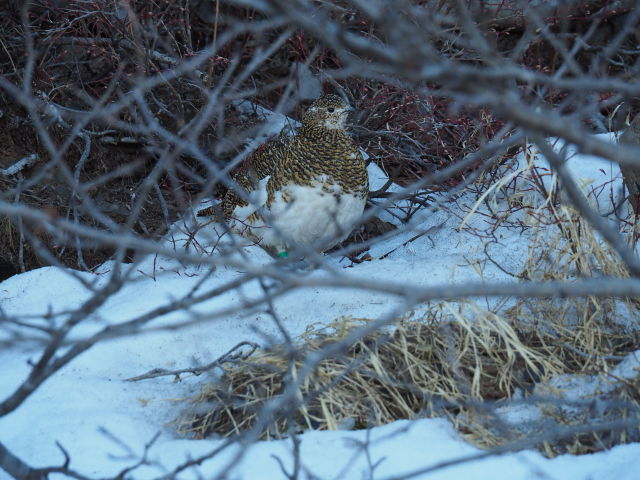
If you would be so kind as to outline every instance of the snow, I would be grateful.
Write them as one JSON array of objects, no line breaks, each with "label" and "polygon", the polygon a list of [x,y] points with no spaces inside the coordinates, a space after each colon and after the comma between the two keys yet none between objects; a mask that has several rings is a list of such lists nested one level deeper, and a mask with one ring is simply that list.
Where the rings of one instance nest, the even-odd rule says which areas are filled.
[{"label": "snow", "polygon": [[[274,322],[260,310],[226,313],[229,307],[262,295],[256,280],[199,305],[192,315],[177,310],[150,324],[146,333],[104,341],[87,351],[49,379],[15,411],[0,419],[0,440],[15,454],[34,467],[61,464],[64,458],[56,443],[61,444],[71,457],[71,468],[87,476],[111,476],[140,459],[146,444],[159,434],[148,453],[149,464],[134,471],[132,478],[153,478],[167,473],[189,459],[207,453],[225,442],[220,439],[194,440],[177,436],[173,422],[186,405],[184,399],[195,394],[204,378],[184,376],[178,383],[170,376],[130,383],[123,380],[157,368],[173,369],[208,363],[241,341],[277,341],[283,337]],[[453,213],[461,204],[471,208],[477,199],[464,193],[454,201],[442,196],[437,199],[445,206],[415,220],[401,232],[371,247],[372,261],[353,265],[338,257],[326,257],[327,266],[304,274],[314,276],[338,274],[354,278],[389,280],[422,286],[480,280],[512,280],[504,271],[485,261],[483,240],[466,229],[460,229],[461,218]],[[309,431],[300,435],[303,478],[386,479],[483,453],[463,440],[446,419],[401,420],[366,431]],[[566,454],[550,460],[535,451],[514,452],[467,461],[417,475],[413,478],[451,480],[465,478],[500,480],[550,479],[575,480],[636,479],[640,444],[629,444],[595,454],[576,457]],[[89,336],[107,325],[118,325],[190,293],[202,279],[208,267],[188,265],[161,256],[147,258],[131,272],[132,280],[73,331],[74,339]],[[108,262],[95,275],[48,267],[12,277],[0,284],[0,306],[6,315],[31,315],[34,322],[58,321],[55,314],[76,307],[92,295],[83,281],[96,287],[105,284],[114,265]],[[307,288],[285,294],[275,300],[275,309],[291,337],[302,334],[309,325],[327,323],[343,315],[376,319],[401,313],[402,301],[389,295],[353,289]],[[257,442],[249,446],[233,445],[211,460],[181,474],[179,478],[211,477],[229,468],[229,479],[286,479],[277,459],[291,472],[293,443],[289,440]],[[569,167],[588,195],[601,185],[615,196],[622,189],[619,171],[607,162],[576,154],[569,160]],[[37,359],[36,338],[0,351],[0,397],[7,397],[25,378],[31,367],[26,363]],[[522,265],[527,252],[526,234],[514,229],[499,229],[500,246],[491,252],[505,270],[516,272]],[[197,294],[241,277],[244,273],[222,265],[196,289]],[[252,265],[268,265],[273,260],[256,246],[246,246],[242,251]],[[373,190],[385,182],[385,175],[374,165],[369,166]],[[211,245],[218,240],[211,227],[197,238],[202,245]],[[481,229],[484,221],[480,215],[470,215],[468,226]],[[182,238],[178,224],[172,238],[167,238],[166,245]],[[525,174],[520,176],[516,188],[529,187]],[[189,326],[177,329],[159,328],[187,321]],[[619,366],[621,375],[634,365],[631,360]],[[0,329],[0,341],[9,338],[11,331]],[[526,165],[526,157],[521,155],[515,168]],[[429,233],[402,245],[422,230]],[[540,169],[546,168],[543,158],[534,160]],[[503,202],[497,189],[492,201]],[[0,479],[9,477],[0,469]]]}]

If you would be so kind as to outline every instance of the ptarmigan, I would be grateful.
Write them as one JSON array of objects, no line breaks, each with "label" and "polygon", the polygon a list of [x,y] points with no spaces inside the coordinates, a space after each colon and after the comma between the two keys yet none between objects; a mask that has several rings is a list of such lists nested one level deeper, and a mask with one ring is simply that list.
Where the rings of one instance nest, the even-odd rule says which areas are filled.
[{"label": "ptarmigan", "polygon": [[[234,176],[234,181],[248,192],[249,204],[231,188],[223,198],[222,207],[225,216],[235,230],[259,244],[272,255],[282,257],[299,247],[322,251],[329,249],[347,237],[363,212],[369,187],[367,169],[359,149],[345,130],[345,121],[351,108],[337,95],[324,95],[317,99],[303,115],[302,124],[291,137],[282,135],[258,148],[247,160]],[[213,214],[213,207],[198,212],[199,216]]]}]

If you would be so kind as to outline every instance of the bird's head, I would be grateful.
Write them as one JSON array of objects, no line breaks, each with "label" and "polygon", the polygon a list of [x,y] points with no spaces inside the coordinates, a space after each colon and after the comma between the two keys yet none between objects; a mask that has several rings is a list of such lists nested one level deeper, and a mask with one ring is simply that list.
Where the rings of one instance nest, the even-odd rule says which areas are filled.
[{"label": "bird's head", "polygon": [[303,125],[308,126],[319,127],[329,129],[344,129],[345,124],[348,114],[352,109],[339,95],[329,94],[320,97],[309,107],[303,116],[302,121]]}]

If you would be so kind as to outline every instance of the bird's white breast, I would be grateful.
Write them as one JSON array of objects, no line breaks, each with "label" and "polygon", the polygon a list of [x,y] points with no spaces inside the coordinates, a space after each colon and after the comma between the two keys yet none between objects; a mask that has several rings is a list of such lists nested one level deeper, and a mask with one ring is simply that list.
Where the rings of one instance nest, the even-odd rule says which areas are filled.
[{"label": "bird's white breast", "polygon": [[264,246],[273,246],[279,251],[288,251],[298,246],[311,247],[320,252],[330,248],[347,237],[362,214],[367,199],[355,195],[343,193],[338,185],[330,185],[327,189],[327,185],[319,182],[313,186],[289,185],[277,192],[269,210],[262,213],[265,221],[250,227],[252,235]]}]

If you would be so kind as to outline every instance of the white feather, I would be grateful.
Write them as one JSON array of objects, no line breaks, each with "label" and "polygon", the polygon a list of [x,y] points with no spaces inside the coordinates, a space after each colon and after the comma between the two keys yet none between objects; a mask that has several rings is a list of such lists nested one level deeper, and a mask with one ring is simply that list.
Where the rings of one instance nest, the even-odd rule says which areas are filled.
[{"label": "white feather", "polygon": [[257,188],[249,193],[249,204],[244,206],[237,206],[234,210],[233,217],[242,221],[257,211],[265,205],[267,201],[268,195],[266,186],[271,176],[269,175],[259,181]]},{"label": "white feather", "polygon": [[[248,229],[261,245],[274,247],[279,251],[291,250],[297,246],[315,247],[320,251],[330,248],[347,237],[362,214],[367,198],[360,198],[354,195],[341,193],[341,188],[337,185],[331,185],[328,193],[323,189],[323,185],[319,183],[314,186],[289,185],[275,194],[275,200],[265,215],[271,222],[268,227],[261,221],[253,223],[243,222],[235,227],[240,231]],[[237,214],[245,213],[236,207],[234,218],[247,218]],[[283,192],[287,200],[283,199]],[[252,213],[258,209],[254,208]]]}]

